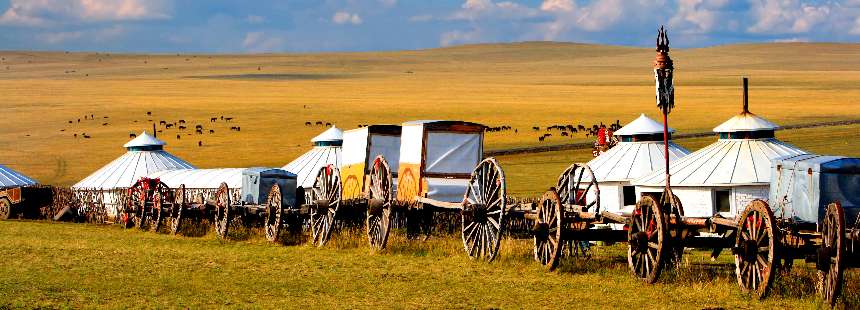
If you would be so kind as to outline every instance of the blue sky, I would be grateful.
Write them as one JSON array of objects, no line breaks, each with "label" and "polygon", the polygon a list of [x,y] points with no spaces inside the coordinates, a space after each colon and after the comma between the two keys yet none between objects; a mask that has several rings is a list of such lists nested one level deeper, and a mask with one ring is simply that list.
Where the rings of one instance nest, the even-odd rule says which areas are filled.
[{"label": "blue sky", "polygon": [[822,42],[860,42],[860,0],[525,0],[315,0],[246,0],[0,0],[0,49],[136,52],[187,52],[232,53],[344,51],[418,49],[472,43],[550,40],[640,46],[652,46],[658,25],[668,25],[673,47],[698,47],[730,43],[803,41]]}]

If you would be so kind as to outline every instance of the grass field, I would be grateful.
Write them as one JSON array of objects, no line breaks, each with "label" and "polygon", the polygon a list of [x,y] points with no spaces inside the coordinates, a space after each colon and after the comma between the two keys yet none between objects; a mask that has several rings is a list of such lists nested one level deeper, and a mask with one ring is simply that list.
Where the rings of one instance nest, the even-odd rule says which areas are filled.
[{"label": "grass field", "polygon": [[[337,235],[326,248],[319,249],[305,245],[289,246],[268,243],[254,231],[242,241],[220,241],[211,234],[196,238],[157,234],[108,226],[43,222],[1,221],[0,226],[0,297],[0,307],[103,308],[176,308],[223,307],[258,308],[376,308],[394,305],[398,308],[539,308],[626,309],[632,307],[654,309],[740,308],[808,309],[821,306],[814,293],[813,270],[798,262],[790,274],[778,276],[772,295],[761,302],[737,288],[728,254],[711,263],[705,252],[687,253],[684,267],[665,273],[659,284],[647,285],[632,278],[627,271],[623,245],[596,248],[594,256],[588,260],[565,260],[559,271],[548,273],[530,259],[529,240],[504,240],[499,260],[491,263],[473,262],[463,255],[460,240],[455,238],[432,238],[427,242],[405,240],[400,233],[393,235],[389,248],[381,253],[370,253],[361,237]],[[845,299],[848,307],[856,307],[860,301],[860,277],[854,270],[846,273]]]},{"label": "grass field", "polygon": [[[308,150],[309,139],[325,128],[303,125],[308,121],[330,122],[347,129],[359,124],[394,123],[416,119],[463,119],[493,126],[510,125],[519,131],[487,134],[486,149],[541,144],[531,126],[627,122],[643,112],[656,118],[653,95],[653,49],[560,43],[518,43],[514,44],[476,45],[415,51],[315,54],[214,55],[157,55],[0,51],[0,101],[3,107],[3,125],[0,136],[3,151],[0,161],[45,183],[70,185],[121,154],[129,133],[151,128],[151,122],[184,120],[215,130],[214,134],[176,136],[176,129],[165,130],[161,136],[169,143],[168,150],[200,167],[281,166]],[[670,124],[681,132],[707,131],[740,110],[740,75],[751,76],[751,110],[781,124],[860,118],[860,44],[780,44],[736,45],[672,51],[676,66],[677,106]],[[551,137],[545,144],[581,141],[586,138]],[[534,167],[521,164],[511,175],[532,173]],[[837,143],[798,138],[795,144]],[[222,115],[235,118],[232,123],[208,121]],[[74,133],[90,135],[92,139],[74,138]],[[241,126],[241,132],[229,131],[230,126]],[[92,113],[96,120],[83,119]]]}]

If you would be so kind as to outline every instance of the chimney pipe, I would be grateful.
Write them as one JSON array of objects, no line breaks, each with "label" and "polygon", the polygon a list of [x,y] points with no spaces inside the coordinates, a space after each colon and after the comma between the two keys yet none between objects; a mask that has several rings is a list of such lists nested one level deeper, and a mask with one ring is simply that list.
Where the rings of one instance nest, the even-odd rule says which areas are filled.
[{"label": "chimney pipe", "polygon": [[748,113],[749,111],[748,104],[748,79],[747,77],[743,77],[743,113]]},{"label": "chimney pipe", "polygon": [[152,125],[153,129],[152,127],[153,130],[152,131],[153,137],[157,137],[157,135],[156,126],[154,122]]}]

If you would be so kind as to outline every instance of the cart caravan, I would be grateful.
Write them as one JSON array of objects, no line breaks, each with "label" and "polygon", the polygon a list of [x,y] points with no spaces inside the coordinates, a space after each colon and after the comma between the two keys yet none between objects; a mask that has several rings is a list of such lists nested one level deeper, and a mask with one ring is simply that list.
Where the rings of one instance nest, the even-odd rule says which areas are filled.
[{"label": "cart caravan", "polygon": [[840,294],[844,270],[849,267],[858,267],[860,249],[855,249],[855,245],[860,241],[860,177],[860,158],[852,158],[806,154],[777,158],[773,162],[768,204],[763,201],[758,202],[764,212],[746,214],[740,219],[749,221],[762,219],[765,227],[757,231],[753,228],[753,234],[759,234],[769,241],[753,245],[753,240],[743,240],[743,244],[735,245],[740,249],[737,254],[739,277],[745,274],[740,272],[755,262],[755,245],[767,247],[772,257],[766,257],[765,267],[770,269],[781,260],[789,263],[795,259],[805,259],[816,264],[819,282],[818,289],[824,300],[833,305]]},{"label": "cart caravan", "polygon": [[97,222],[109,221],[120,215],[129,189],[142,177],[154,172],[167,170],[182,169],[195,169],[191,164],[163,150],[165,143],[145,131],[124,145],[127,152],[72,186],[71,189],[75,198],[81,205],[79,212],[85,214],[90,221]]},{"label": "cart caravan", "polygon": [[330,165],[336,167],[340,167],[341,163],[343,138],[343,132],[335,126],[333,126],[310,140],[315,147],[281,168],[297,175],[297,203],[301,205],[311,201],[311,189],[321,168]]},{"label": "cart caravan", "polygon": [[30,187],[36,185],[36,181],[14,170],[3,165],[0,165],[0,220],[4,220],[10,218],[15,212],[15,206],[21,204],[25,199],[22,193],[23,188]]},{"label": "cart caravan", "polygon": [[249,223],[256,219],[264,219],[267,238],[274,241],[284,223],[288,222],[292,225],[300,225],[294,221],[288,221],[289,217],[297,215],[295,192],[296,178],[294,174],[275,168],[256,168],[186,169],[156,172],[142,178],[130,188],[126,214],[138,228],[156,231],[162,226],[162,222],[166,220],[171,233],[178,233],[185,222],[194,219],[212,219],[219,237],[226,238],[231,223],[238,215]]},{"label": "cart caravan", "polygon": [[371,247],[378,248],[384,244],[387,237],[388,227],[391,223],[389,216],[382,216],[382,212],[388,213],[390,208],[382,208],[384,203],[388,202],[395,191],[393,187],[396,174],[391,172],[397,170],[401,140],[401,125],[371,125],[343,132],[343,145],[342,166],[328,165],[320,168],[315,181],[312,204],[310,204],[312,240],[314,245],[323,246],[329,239],[337,221],[342,222],[354,217],[344,216],[343,213],[353,214],[362,213]]}]

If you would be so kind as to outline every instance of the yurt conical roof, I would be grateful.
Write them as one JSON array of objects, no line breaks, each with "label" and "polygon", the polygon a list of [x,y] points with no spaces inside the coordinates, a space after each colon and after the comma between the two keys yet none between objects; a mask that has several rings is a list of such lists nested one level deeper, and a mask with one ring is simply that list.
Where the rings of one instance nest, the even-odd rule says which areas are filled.
[{"label": "yurt conical roof", "polygon": [[[690,154],[670,165],[671,186],[732,186],[769,184],[770,177],[771,160],[781,156],[805,154],[808,152],[775,138],[774,132],[779,126],[749,112],[745,102],[743,112],[713,129],[720,137],[718,141],[704,148]],[[649,186],[660,186],[665,184],[665,169],[659,169],[632,182],[636,185]]]},{"label": "yurt conical roof", "polygon": [[163,150],[165,142],[160,140],[144,131],[144,132],[124,145],[129,151],[72,186],[79,189],[104,189],[125,188],[129,187],[141,177],[157,171],[177,169],[192,169],[196,168],[189,163]]},{"label": "yurt conical roof", "polygon": [[316,177],[320,169],[325,166],[331,164],[336,167],[340,167],[341,161],[341,154],[343,138],[343,131],[338,128],[333,126],[311,140],[314,144],[313,148],[307,152],[281,168],[292,173],[297,175],[297,187],[308,188],[313,186]]},{"label": "yurt conical roof", "polygon": [[37,184],[36,181],[4,165],[0,164],[0,188],[20,187],[25,186],[29,186]]},{"label": "yurt conical roof", "polygon": [[[614,135],[623,137],[621,141],[615,146],[587,163],[599,182],[626,181],[635,179],[663,166],[665,162],[664,145],[662,139],[663,125],[642,114],[636,119],[615,132]],[[675,161],[690,153],[688,150],[670,141],[669,146],[669,155],[670,161]],[[636,140],[631,137],[642,137],[642,140]],[[649,136],[659,133],[659,137]],[[675,132],[671,128],[669,132]]]}]

